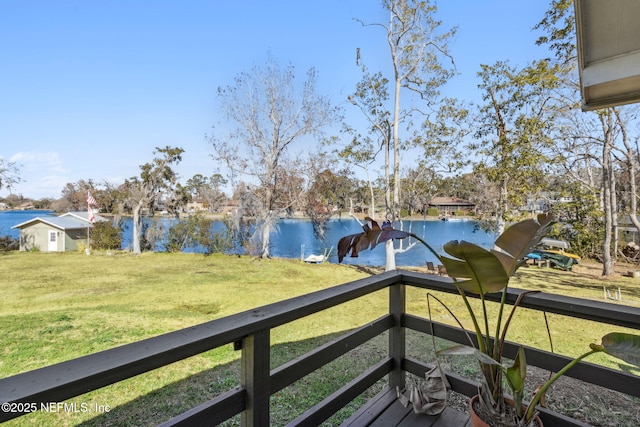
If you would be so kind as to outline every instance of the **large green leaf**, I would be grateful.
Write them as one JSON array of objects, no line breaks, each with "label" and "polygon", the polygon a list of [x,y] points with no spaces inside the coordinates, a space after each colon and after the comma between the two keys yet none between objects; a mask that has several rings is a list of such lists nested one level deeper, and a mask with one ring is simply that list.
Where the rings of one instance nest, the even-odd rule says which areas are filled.
[{"label": "large green leaf", "polygon": [[549,214],[539,214],[536,219],[527,219],[514,224],[507,228],[496,240],[495,245],[503,253],[499,256],[507,273],[511,276],[515,271],[524,257],[533,250],[533,249],[547,233],[549,228],[553,225],[555,221],[553,215]]},{"label": "large green leaf", "polygon": [[503,268],[509,277],[513,275],[517,269],[524,261],[524,259],[521,261],[511,255],[507,253],[496,250],[491,251],[494,255],[501,263]]},{"label": "large green leaf", "polygon": [[508,383],[510,387],[514,393],[522,393],[524,389],[526,376],[526,370],[527,366],[524,349],[521,345],[519,350],[512,366],[506,369],[506,378]]},{"label": "large green leaf", "polygon": [[460,280],[456,284],[466,291],[478,294],[487,293],[499,292],[508,284],[509,276],[505,270],[501,261],[496,254],[470,242],[462,241],[450,241],[444,245],[444,251],[457,259],[453,259],[446,257],[442,257],[442,261],[446,268],[448,275]]},{"label": "large green leaf", "polygon": [[605,352],[629,363],[640,366],[640,336],[626,333],[614,332],[603,336],[602,343]]}]

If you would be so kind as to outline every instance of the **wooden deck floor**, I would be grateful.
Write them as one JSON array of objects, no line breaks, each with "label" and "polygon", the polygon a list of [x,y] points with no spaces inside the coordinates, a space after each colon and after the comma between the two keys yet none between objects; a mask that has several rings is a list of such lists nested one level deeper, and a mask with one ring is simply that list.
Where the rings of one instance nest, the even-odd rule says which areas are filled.
[{"label": "wooden deck floor", "polygon": [[404,408],[397,398],[395,390],[389,389],[385,389],[366,404],[342,424],[342,427],[359,427],[363,426],[382,427],[392,427],[396,426],[407,427],[417,426],[424,427],[470,427],[471,423],[468,415],[457,411],[451,408],[447,408],[444,412],[437,416],[432,416],[414,413],[412,407]]}]

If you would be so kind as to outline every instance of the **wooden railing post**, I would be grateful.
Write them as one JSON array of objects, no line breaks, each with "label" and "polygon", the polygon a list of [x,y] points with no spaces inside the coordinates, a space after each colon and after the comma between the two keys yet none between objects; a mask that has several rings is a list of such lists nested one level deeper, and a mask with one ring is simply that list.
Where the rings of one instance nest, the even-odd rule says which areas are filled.
[{"label": "wooden railing post", "polygon": [[259,331],[246,337],[242,341],[241,372],[241,386],[246,389],[247,395],[246,409],[241,416],[241,426],[246,427],[250,427],[269,426],[270,418],[269,406],[270,396],[270,330],[267,329]]},{"label": "wooden railing post", "polygon": [[402,367],[402,362],[405,358],[406,340],[406,333],[401,321],[406,309],[406,285],[399,283],[389,286],[389,311],[394,320],[394,325],[389,332],[389,353],[394,361],[393,371],[389,374],[389,384],[392,388],[397,387],[404,388],[406,375]]}]

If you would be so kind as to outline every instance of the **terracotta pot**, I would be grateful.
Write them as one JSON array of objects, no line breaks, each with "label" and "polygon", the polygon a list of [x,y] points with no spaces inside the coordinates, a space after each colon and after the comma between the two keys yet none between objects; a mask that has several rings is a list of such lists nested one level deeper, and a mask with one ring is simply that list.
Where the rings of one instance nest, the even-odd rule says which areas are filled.
[{"label": "terracotta pot", "polygon": [[[493,427],[488,424],[477,415],[473,407],[475,403],[479,400],[479,396],[475,394],[470,401],[470,411],[471,423],[472,427]],[[537,415],[533,419],[538,427],[544,427],[542,422]],[[505,403],[510,406],[514,406],[515,404],[513,400],[508,398],[504,398]]]}]

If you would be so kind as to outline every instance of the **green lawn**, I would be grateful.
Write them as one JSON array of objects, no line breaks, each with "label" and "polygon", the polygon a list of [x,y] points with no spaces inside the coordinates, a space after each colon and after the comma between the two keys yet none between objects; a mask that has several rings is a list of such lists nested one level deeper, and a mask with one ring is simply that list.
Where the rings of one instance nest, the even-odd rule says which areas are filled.
[{"label": "green lawn", "polygon": [[[121,253],[110,255],[96,252],[89,256],[81,254],[12,253],[0,256],[0,326],[3,332],[0,339],[0,376],[4,377],[153,336],[367,276],[367,272],[352,266],[328,264],[314,265],[283,259],[259,260],[248,257],[213,255],[147,253],[137,256]],[[70,400],[78,405],[87,404],[92,410],[85,412],[36,413],[8,422],[10,426],[33,425],[155,425],[238,384],[238,354],[229,346],[211,351]],[[273,330],[273,366],[278,365],[330,339],[337,334],[383,314],[387,309],[387,295],[384,291]],[[275,395],[272,399],[272,425],[282,425],[321,399],[385,354],[385,339],[381,338],[362,348],[357,349],[320,372]],[[514,287],[543,287],[545,291],[602,300],[602,281],[587,274],[532,268],[523,270],[513,282]],[[549,316],[557,352],[576,355],[611,328]],[[510,338],[548,349],[542,314],[523,311],[521,323],[513,328]],[[624,303],[639,305],[637,279],[619,278],[614,284],[623,288]],[[411,312],[426,316],[425,291],[410,289],[408,305]],[[414,337],[409,353],[430,358],[431,342],[423,337]],[[444,321],[450,320],[441,308],[434,307],[434,318]],[[456,313],[463,312],[456,297],[446,296]],[[468,363],[454,363],[453,368],[459,371],[471,370]],[[339,422],[348,412],[348,408],[326,425]],[[96,407],[111,409],[100,416]],[[611,365],[611,360],[594,360]]]}]

